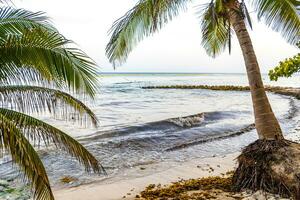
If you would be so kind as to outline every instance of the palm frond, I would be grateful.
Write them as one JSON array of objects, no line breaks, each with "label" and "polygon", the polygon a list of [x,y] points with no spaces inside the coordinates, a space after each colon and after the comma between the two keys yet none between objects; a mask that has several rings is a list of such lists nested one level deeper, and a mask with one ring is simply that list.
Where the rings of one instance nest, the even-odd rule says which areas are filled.
[{"label": "palm frond", "polygon": [[3,85],[34,85],[48,87],[52,85],[56,85],[57,84],[53,84],[48,80],[42,76],[41,75],[37,70],[31,67],[27,66],[19,67],[17,66],[13,63],[7,63],[0,66],[0,84]]},{"label": "palm frond", "polygon": [[0,36],[3,37],[8,34],[19,34],[29,29],[36,28],[40,28],[54,30],[56,29],[50,24],[48,17],[46,17],[44,12],[33,12],[23,9],[18,9],[8,6],[4,7],[0,7]]},{"label": "palm frond", "polygon": [[74,90],[74,92],[85,92],[93,97],[97,91],[98,87],[96,64],[83,52],[77,48],[69,47],[72,43],[57,32],[53,32],[39,29],[34,29],[20,35],[11,35],[1,41],[0,42],[0,52],[1,56],[0,61],[1,64],[12,64],[18,67],[23,68],[27,66],[36,70],[46,79],[54,82],[59,86],[63,85]]},{"label": "palm frond", "polygon": [[14,3],[10,0],[0,0],[0,3],[8,5],[6,4],[11,3],[13,4]]},{"label": "palm frond", "polygon": [[248,10],[247,6],[244,0],[242,0],[242,2],[240,4],[241,14],[242,12],[243,17],[246,21],[251,29],[253,29],[252,22],[249,11]]},{"label": "palm frond", "polygon": [[231,43],[231,30],[229,22],[224,16],[225,15],[219,15],[217,8],[219,9],[213,2],[207,5],[207,7],[202,15],[201,32],[202,30],[202,44],[206,52],[209,56],[215,57],[225,50],[228,44],[229,50],[230,53]]},{"label": "palm frond", "polygon": [[[69,107],[72,108],[73,112],[78,113],[78,115],[85,116],[89,117],[94,125],[96,126],[98,122],[97,118],[93,112],[83,103],[79,100],[64,92],[58,90],[41,87],[35,86],[24,86],[22,85],[18,86],[14,86],[11,85],[7,86],[0,86],[0,102],[6,105],[2,105],[2,107],[7,106],[11,107],[22,112],[31,113],[35,112],[38,113],[49,111],[50,113],[59,112],[60,109],[64,112],[68,112],[65,108]],[[75,121],[77,117],[73,117]]]},{"label": "palm frond", "polygon": [[42,162],[34,149],[29,142],[11,120],[7,119],[4,115],[0,114],[0,147],[2,151],[9,151],[12,157],[13,162],[19,165],[20,168],[24,173],[25,178],[29,179],[34,192],[34,198],[41,200],[54,200],[54,196],[53,196],[48,177]]},{"label": "palm frond", "polygon": [[47,146],[54,142],[55,147],[67,152],[85,166],[86,171],[89,172],[92,170],[97,173],[105,172],[103,168],[99,163],[95,157],[84,148],[81,144],[65,133],[58,129],[42,121],[22,113],[7,109],[0,108],[0,114],[9,120],[31,141],[35,144],[39,144],[42,140]]},{"label": "palm frond", "polygon": [[300,37],[300,23],[299,10],[300,2],[297,0],[252,0],[253,5],[257,12],[258,19],[265,21],[266,25],[270,27],[274,30],[281,33],[284,38],[291,44],[295,45],[299,41]]},{"label": "palm frond", "polygon": [[149,0],[140,0],[135,6],[122,17],[116,21],[114,23],[110,31],[111,35],[111,38],[106,48],[106,53],[111,63],[115,64],[114,65],[123,63],[127,58],[129,54],[137,44],[139,42],[144,38],[154,33],[160,29],[168,22],[178,15],[180,11],[185,10],[187,3],[191,1],[191,0]]}]

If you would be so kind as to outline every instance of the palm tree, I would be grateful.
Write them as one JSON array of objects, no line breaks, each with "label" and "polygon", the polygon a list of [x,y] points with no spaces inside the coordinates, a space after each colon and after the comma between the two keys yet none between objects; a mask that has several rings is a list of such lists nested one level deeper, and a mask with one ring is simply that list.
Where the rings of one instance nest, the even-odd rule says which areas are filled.
[{"label": "palm tree", "polygon": [[46,112],[67,114],[68,110],[76,113],[83,118],[89,119],[96,127],[98,122],[96,115],[83,103],[66,92],[94,97],[98,86],[96,64],[85,53],[75,47],[71,41],[63,37],[51,24],[43,12],[32,12],[3,5],[0,9],[0,127],[0,158],[7,153],[11,154],[12,161],[18,165],[24,174],[25,179],[29,181],[33,190],[34,198],[40,200],[54,200],[49,180],[42,162],[33,147],[41,143],[48,146],[54,142],[54,147],[67,152],[84,165],[87,172],[92,171],[98,173],[103,171],[102,167],[94,156],[85,149],[82,145],[62,131],[42,121],[30,116],[30,114],[42,114]]},{"label": "palm tree", "polygon": [[[260,139],[266,139],[270,140],[279,139],[283,139],[281,128],[273,112],[265,92],[258,63],[249,34],[247,30],[246,23],[252,26],[251,20],[244,0],[240,1],[236,0],[211,0],[211,2],[203,6],[204,8],[200,11],[202,18],[201,24],[202,36],[202,44],[208,55],[214,57],[223,51],[226,47],[231,48],[231,43],[232,31],[236,34],[243,53],[252,96],[256,128]],[[140,0],[132,9],[114,23],[111,29],[112,35],[106,49],[107,54],[110,60],[114,65],[123,63],[136,44],[145,37],[155,33],[182,11],[186,9],[188,4],[192,0]],[[251,0],[259,19],[263,20],[266,24],[276,31],[279,31],[288,42],[294,45],[299,40],[300,28],[300,20],[297,9],[300,4],[298,0]]]},{"label": "palm tree", "polygon": [[[260,141],[283,141],[284,138],[279,124],[273,112],[266,94],[262,80],[259,66],[248,30],[247,25],[251,28],[252,24],[245,0],[212,0],[208,3],[203,5],[199,11],[201,17],[202,45],[209,56],[215,57],[227,48],[231,49],[231,38],[234,31],[238,40],[243,54],[250,87],[253,104],[256,128]],[[186,9],[191,0],[139,0],[137,4],[122,17],[115,22],[111,29],[111,38],[106,48],[106,52],[111,62],[115,65],[125,62],[129,54],[139,41],[161,29],[166,23],[170,21],[182,11]],[[274,30],[281,33],[282,35],[290,44],[295,45],[300,37],[300,25],[299,10],[300,2],[297,0],[249,0],[257,15],[258,19],[262,21]],[[257,174],[253,174],[257,168],[254,166],[253,171],[249,170],[249,175],[261,178]],[[268,186],[269,179],[264,179],[260,186]],[[242,180],[243,185],[250,185],[253,180]],[[244,166],[241,162],[239,166]]]}]

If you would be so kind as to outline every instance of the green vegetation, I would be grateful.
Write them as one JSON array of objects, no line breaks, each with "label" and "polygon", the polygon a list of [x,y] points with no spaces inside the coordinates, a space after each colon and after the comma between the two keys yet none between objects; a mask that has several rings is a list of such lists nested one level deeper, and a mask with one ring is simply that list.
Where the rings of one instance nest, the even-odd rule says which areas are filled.
[{"label": "green vegetation", "polygon": [[[271,80],[276,81],[281,77],[290,77],[295,73],[299,72],[300,70],[300,53],[298,53],[298,54],[290,58],[285,59],[284,61],[280,62],[278,66],[277,66],[273,69],[269,71],[269,76]],[[299,50],[300,48],[300,42],[297,43]]]},{"label": "green vegetation", "polygon": [[84,118],[89,119],[96,127],[97,119],[94,113],[82,102],[63,91],[69,91],[73,94],[86,95],[93,99],[98,86],[96,64],[84,53],[55,29],[43,12],[33,12],[22,9],[11,7],[5,1],[1,1],[0,14],[0,62],[1,66],[0,71],[0,157],[7,153],[11,155],[12,161],[19,166],[24,175],[25,180],[28,180],[32,188],[34,198],[40,200],[53,200],[54,198],[46,171],[34,147],[40,144],[52,145],[56,148],[67,152],[85,166],[87,172],[93,171],[99,173],[103,170],[97,159],[86,150],[82,145],[62,131],[42,121],[30,116],[30,114],[59,113],[66,115],[68,110]]}]

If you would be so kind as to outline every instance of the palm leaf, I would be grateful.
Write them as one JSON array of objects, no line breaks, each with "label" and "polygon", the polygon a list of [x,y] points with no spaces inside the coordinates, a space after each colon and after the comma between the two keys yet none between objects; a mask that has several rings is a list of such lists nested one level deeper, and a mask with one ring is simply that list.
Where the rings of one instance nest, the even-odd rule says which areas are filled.
[{"label": "palm leaf", "polygon": [[229,50],[230,52],[231,42],[230,44],[231,35],[231,31],[229,21],[225,18],[221,16],[218,15],[217,12],[216,8],[213,3],[212,3],[207,6],[207,7],[202,15],[201,32],[202,30],[202,44],[206,52],[209,56],[215,57],[225,50],[226,47],[229,46]]},{"label": "palm leaf", "polygon": [[2,151],[6,150],[11,154],[13,162],[19,165],[20,169],[24,172],[25,177],[29,179],[34,192],[34,198],[41,200],[54,200],[54,196],[53,196],[48,178],[43,164],[38,155],[27,139],[23,135],[20,131],[11,120],[7,119],[3,114],[0,114],[0,147]]},{"label": "palm leaf", "polygon": [[127,58],[129,54],[133,49],[140,40],[154,33],[160,29],[168,22],[178,15],[180,11],[185,9],[187,4],[191,0],[154,0],[140,0],[135,6],[122,17],[116,21],[114,23],[110,31],[111,35],[111,38],[106,48],[106,53],[109,58],[110,62],[114,64],[114,65],[123,63]]},{"label": "palm leaf", "polygon": [[88,172],[92,170],[97,173],[100,173],[101,171],[105,172],[102,166],[98,162],[96,158],[84,148],[81,144],[65,133],[58,129],[42,121],[32,117],[19,112],[13,111],[8,109],[0,108],[0,114],[2,115],[13,123],[29,140],[34,142],[34,144],[39,144],[42,140],[47,146],[51,143],[54,143],[56,147],[67,152],[78,160],[83,164]]},{"label": "palm leaf", "polygon": [[35,86],[14,86],[11,85],[7,86],[0,86],[0,102],[15,107],[15,109],[24,112],[30,113],[35,112],[39,113],[43,112],[48,111],[52,113],[61,109],[65,112],[64,107],[68,106],[74,110],[74,112],[77,111],[79,115],[83,116],[85,115],[89,117],[94,125],[96,126],[98,122],[97,118],[95,115],[85,104],[66,93],[58,90],[41,87]]},{"label": "palm leaf", "polygon": [[297,0],[252,0],[254,8],[256,9],[258,18],[259,20],[263,20],[266,24],[266,25],[270,27],[274,30],[280,32],[285,39],[290,43],[294,45],[299,41],[300,37],[300,23],[299,10],[300,2]]},{"label": "palm leaf", "polygon": [[244,0],[242,0],[241,5],[240,3],[241,12],[243,15],[243,16],[246,20],[251,29],[253,29],[252,22],[248,9]]},{"label": "palm leaf", "polygon": [[53,84],[48,80],[41,75],[38,70],[37,70],[32,67],[27,66],[19,67],[13,63],[5,63],[7,64],[2,64],[0,68],[0,85],[30,85],[32,84],[40,86],[48,87]]},{"label": "palm leaf", "polygon": [[85,92],[93,97],[97,90],[98,86],[96,65],[85,53],[78,49],[66,45],[71,45],[71,41],[67,40],[60,33],[38,29],[34,29],[20,35],[11,35],[4,39],[0,43],[0,55],[1,53],[0,63],[12,65],[22,68],[26,67],[33,68],[39,72],[41,76],[50,81],[55,82],[57,86],[62,87],[62,85],[72,89],[75,92]]},{"label": "palm leaf", "polygon": [[48,17],[46,17],[44,12],[34,12],[28,11],[24,9],[18,9],[11,7],[7,6],[9,7],[1,7],[0,10],[0,36],[3,37],[8,34],[18,34],[23,32],[29,29],[36,28],[40,28],[54,30],[56,29],[49,23]]}]

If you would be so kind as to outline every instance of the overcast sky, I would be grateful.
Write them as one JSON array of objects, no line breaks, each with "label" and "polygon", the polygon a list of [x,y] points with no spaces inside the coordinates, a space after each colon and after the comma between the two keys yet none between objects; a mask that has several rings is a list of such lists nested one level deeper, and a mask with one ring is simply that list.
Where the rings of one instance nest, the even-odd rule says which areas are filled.
[{"label": "overcast sky", "polygon": [[[205,72],[232,72],[241,73],[245,72],[243,59],[239,46],[234,38],[231,56],[226,52],[217,58],[213,59],[206,55],[201,45],[200,21],[195,14],[196,10],[195,6],[205,1],[201,0],[197,0],[189,6],[189,10],[182,13],[157,34],[144,40],[135,49],[130,55],[126,63],[114,70],[105,55],[105,47],[109,39],[107,32],[114,20],[120,17],[128,10],[133,7],[137,0],[84,0],[86,1],[74,0],[14,0],[15,6],[37,11],[45,11],[59,31],[64,34],[67,38],[74,41],[90,56],[95,60],[100,67],[102,72]],[[251,34],[262,72],[266,72],[273,67],[281,60],[294,54],[297,53],[297,49],[286,43],[279,34],[266,27],[261,23],[254,22],[254,29]]]}]

